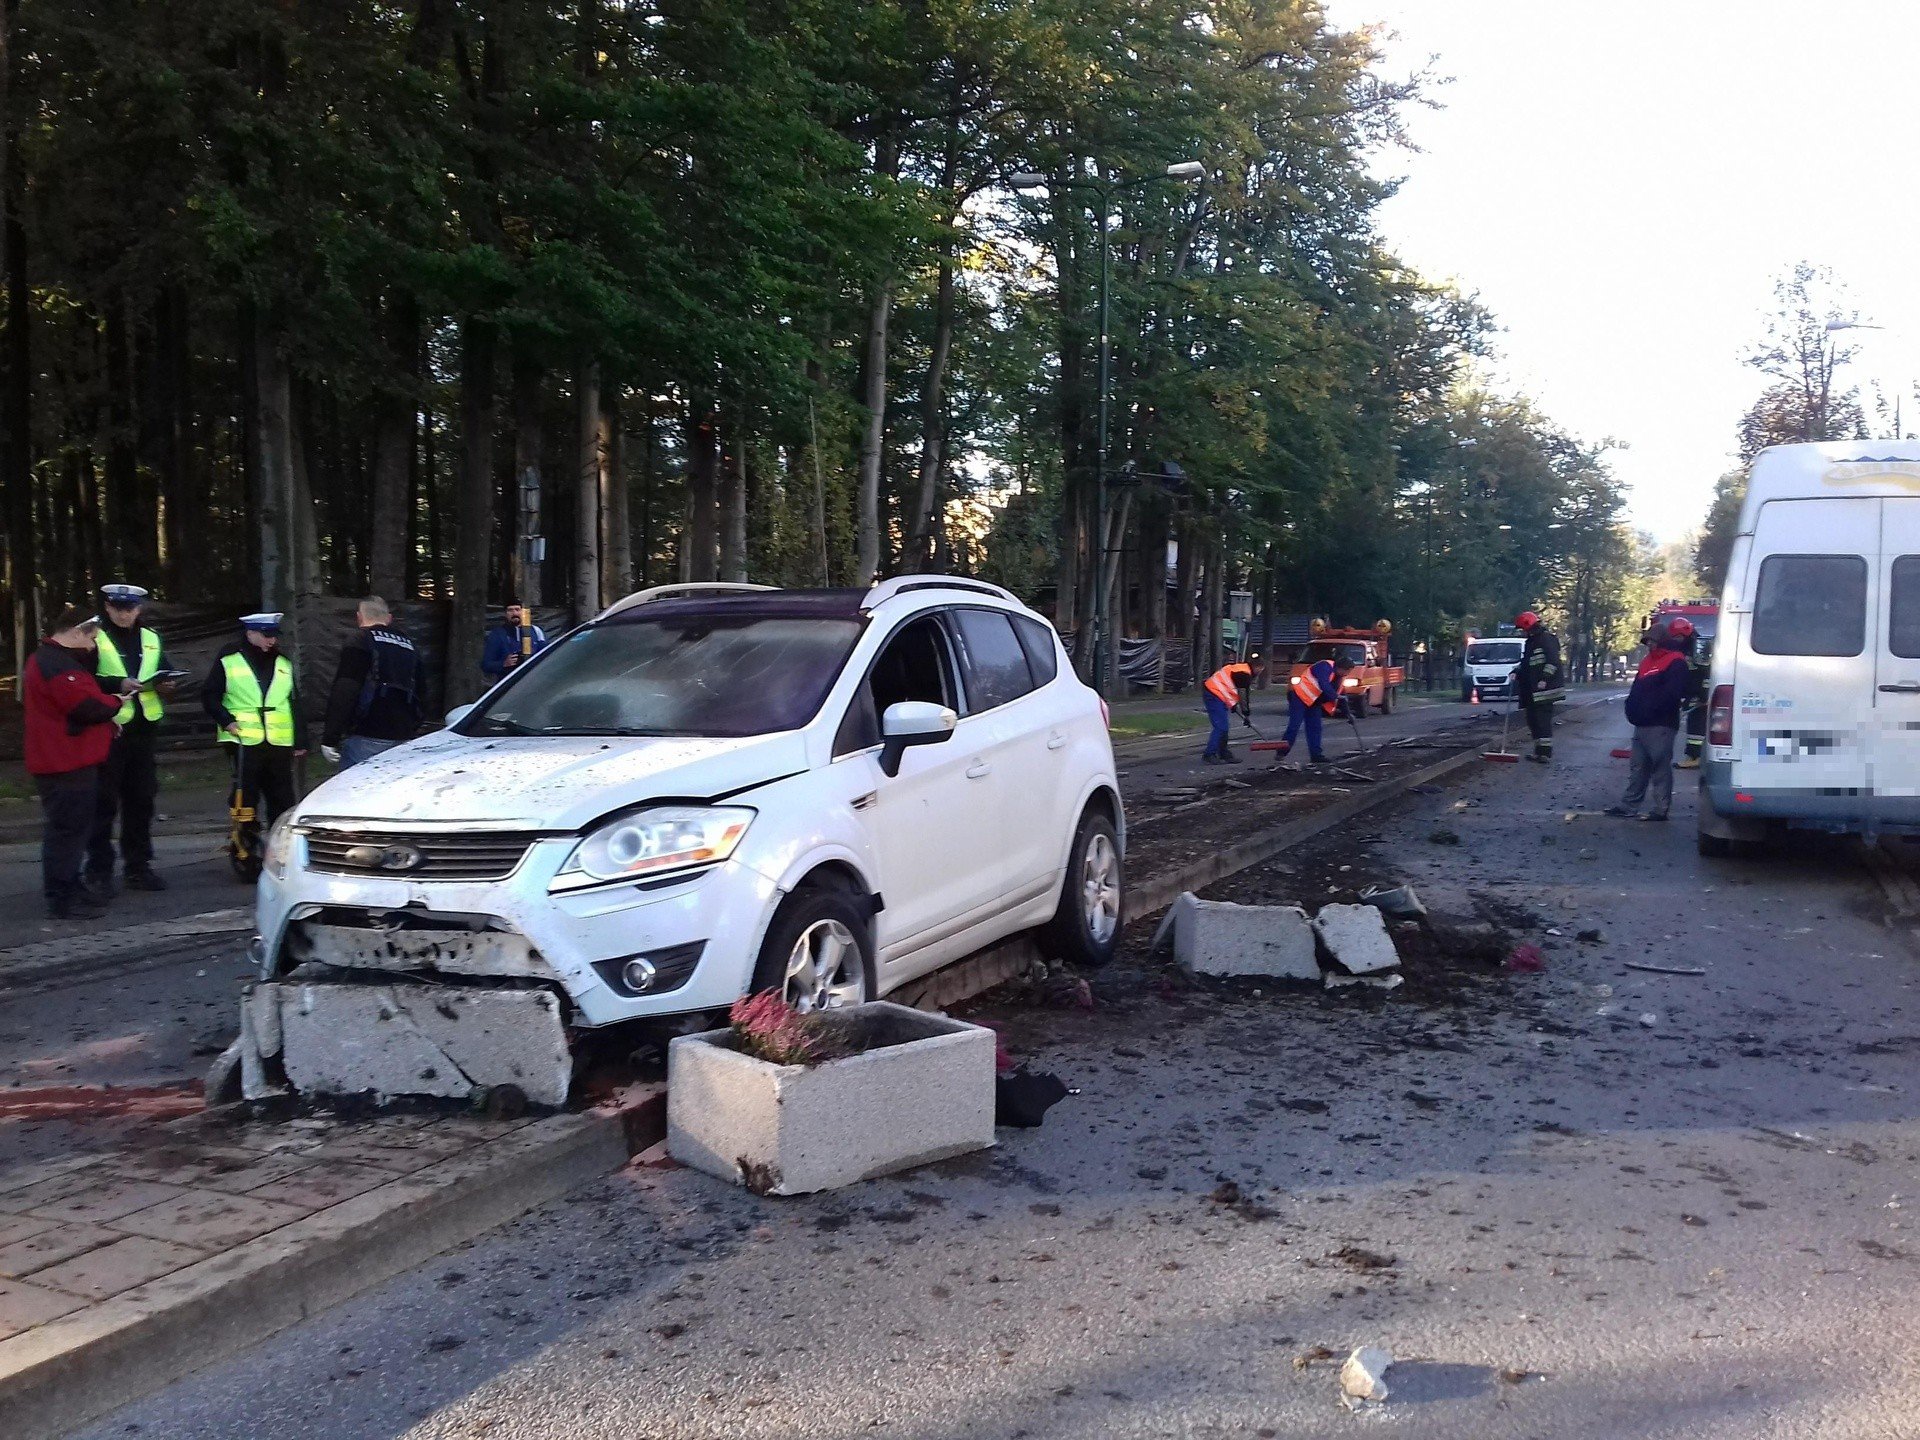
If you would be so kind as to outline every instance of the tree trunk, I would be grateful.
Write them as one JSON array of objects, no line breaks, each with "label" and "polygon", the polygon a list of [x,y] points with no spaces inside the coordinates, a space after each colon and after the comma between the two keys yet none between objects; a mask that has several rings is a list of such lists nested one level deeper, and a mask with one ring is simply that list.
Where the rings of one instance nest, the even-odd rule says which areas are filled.
[{"label": "tree trunk", "polygon": [[454,551],[451,563],[453,602],[447,646],[446,703],[451,707],[475,698],[483,687],[480,663],[487,612],[486,583],[491,567],[494,516],[493,465],[496,328],[490,320],[468,319],[463,326],[461,368],[461,445],[456,493]]},{"label": "tree trunk", "polygon": [[600,572],[600,506],[604,485],[604,458],[601,446],[603,417],[600,399],[600,369],[597,360],[587,360],[580,367],[576,383],[576,410],[578,425],[578,452],[576,475],[574,613],[576,624],[591,618],[601,607]]},{"label": "tree trunk", "polygon": [[418,305],[410,294],[397,289],[389,297],[387,319],[389,365],[396,371],[393,386],[380,396],[372,470],[371,528],[368,564],[370,592],[393,602],[405,595],[409,511],[412,504],[411,472],[415,438],[417,362],[420,346]]},{"label": "tree trunk", "polygon": [[[541,414],[541,369],[520,348],[515,351],[512,373],[514,428],[514,458],[515,514],[512,599],[531,606],[542,603],[541,566],[528,560],[529,540],[542,532],[541,513],[544,507],[542,479],[543,429]],[[534,509],[528,510],[527,497],[534,494]]]},{"label": "tree trunk", "polygon": [[938,482],[942,467],[945,435],[944,385],[953,328],[954,266],[951,254],[943,249],[940,260],[936,296],[935,327],[923,406],[922,440],[916,501],[907,551],[907,565],[917,570],[926,570],[934,547],[929,543],[937,524]]},{"label": "tree trunk", "polygon": [[682,568],[683,579],[694,582],[712,581],[716,578],[718,466],[718,439],[717,418],[703,401],[696,398],[689,405],[688,501],[690,510],[682,542],[687,555]]},{"label": "tree trunk", "polygon": [[605,576],[604,591],[607,604],[633,591],[632,539],[628,481],[624,460],[622,386],[614,385],[604,392],[600,414],[602,474],[603,555]]},{"label": "tree trunk", "polygon": [[820,586],[825,588],[831,585],[830,555],[827,531],[826,504],[823,465],[820,453],[817,422],[813,398],[809,395],[808,408],[810,435],[809,447],[814,479],[813,508],[811,518],[814,543],[818,557]]},{"label": "tree trunk", "polygon": [[744,583],[747,578],[747,537],[748,495],[746,461],[746,436],[737,430],[733,437],[731,465],[727,467],[727,496],[725,508],[725,529],[722,553],[721,578],[734,583]]},{"label": "tree trunk", "polygon": [[288,363],[280,348],[275,329],[263,310],[254,308],[251,355],[254,378],[251,397],[253,408],[249,428],[253,449],[253,475],[260,544],[260,602],[266,610],[290,612],[294,604],[293,560],[295,545],[293,515],[294,493],[291,377]]},{"label": "tree trunk", "polygon": [[880,482],[885,432],[887,334],[893,300],[892,281],[881,282],[869,312],[864,354],[863,397],[867,418],[859,459],[859,497],[856,527],[856,558],[855,587],[864,588],[874,583],[880,564]]},{"label": "tree trunk", "polygon": [[35,637],[26,601],[44,569],[37,559],[32,504],[31,368],[26,241],[23,218],[24,185],[16,153],[18,135],[11,109],[5,105],[9,70],[8,40],[18,0],[5,0],[0,7],[0,273],[7,291],[4,356],[0,356],[0,484],[8,535],[6,590],[11,599],[14,674],[19,676]]}]

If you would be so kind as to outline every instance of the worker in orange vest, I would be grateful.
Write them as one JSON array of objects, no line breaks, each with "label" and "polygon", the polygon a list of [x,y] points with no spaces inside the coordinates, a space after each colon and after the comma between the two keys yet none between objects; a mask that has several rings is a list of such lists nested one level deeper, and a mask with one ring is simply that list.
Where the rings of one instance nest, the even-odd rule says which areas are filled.
[{"label": "worker in orange vest", "polygon": [[1297,736],[1304,726],[1308,743],[1310,762],[1317,764],[1325,762],[1322,740],[1322,716],[1338,716],[1348,712],[1344,691],[1344,681],[1355,665],[1355,657],[1343,646],[1335,658],[1320,660],[1303,672],[1294,675],[1290,682],[1288,725],[1280,745],[1280,758],[1284,760]]},{"label": "worker in orange vest", "polygon": [[1206,680],[1204,687],[1204,700],[1212,728],[1209,741],[1203,756],[1203,763],[1212,764],[1240,763],[1228,748],[1229,717],[1237,708],[1245,725],[1250,722],[1250,697],[1255,681],[1265,670],[1265,659],[1257,652],[1250,652],[1245,662],[1231,659]]}]

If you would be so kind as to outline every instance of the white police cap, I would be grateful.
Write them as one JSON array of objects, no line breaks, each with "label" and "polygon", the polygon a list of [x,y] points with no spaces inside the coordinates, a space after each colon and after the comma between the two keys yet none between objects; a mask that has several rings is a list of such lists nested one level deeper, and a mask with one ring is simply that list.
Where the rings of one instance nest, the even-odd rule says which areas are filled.
[{"label": "white police cap", "polygon": [[249,615],[242,616],[240,622],[246,629],[267,632],[278,631],[284,612],[257,612]]},{"label": "white police cap", "polygon": [[144,603],[149,597],[149,591],[142,587],[121,583],[113,583],[101,587],[101,593],[111,603],[127,605]]}]

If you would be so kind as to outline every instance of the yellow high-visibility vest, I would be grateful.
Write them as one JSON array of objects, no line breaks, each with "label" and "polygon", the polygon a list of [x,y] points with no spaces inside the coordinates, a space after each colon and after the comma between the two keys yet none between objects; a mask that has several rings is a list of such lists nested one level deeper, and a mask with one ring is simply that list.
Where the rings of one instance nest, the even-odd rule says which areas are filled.
[{"label": "yellow high-visibility vest", "polygon": [[222,729],[217,736],[222,743],[238,743],[251,746],[266,743],[287,748],[294,744],[294,719],[292,707],[293,667],[285,655],[275,655],[273,677],[263,698],[256,676],[246,656],[237,652],[224,657],[222,664],[227,683],[222,705],[232,714],[240,732],[237,737]]},{"label": "yellow high-visibility vest", "polygon": [[[114,720],[123,726],[134,718],[136,705],[149,721],[158,722],[164,714],[164,703],[154,689],[146,688],[134,697],[126,697]],[[138,628],[140,655],[137,678],[144,683],[151,681],[161,668],[162,644],[157,633],[143,626]],[[128,677],[123,657],[113,641],[103,633],[98,644],[97,676],[102,680],[123,680]]]}]

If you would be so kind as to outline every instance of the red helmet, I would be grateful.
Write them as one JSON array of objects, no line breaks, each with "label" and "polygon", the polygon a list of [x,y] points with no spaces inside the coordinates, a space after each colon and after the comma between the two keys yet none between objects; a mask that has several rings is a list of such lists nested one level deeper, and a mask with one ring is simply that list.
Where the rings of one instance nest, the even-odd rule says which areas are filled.
[{"label": "red helmet", "polygon": [[1540,623],[1540,618],[1536,612],[1527,611],[1520,614],[1516,619],[1516,626],[1523,631],[1529,630]]},{"label": "red helmet", "polygon": [[1672,639],[1685,641],[1692,638],[1695,633],[1695,628],[1692,622],[1684,616],[1676,616],[1668,621],[1666,628],[1667,635]]}]

